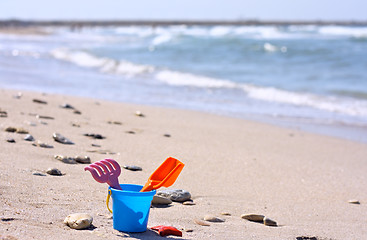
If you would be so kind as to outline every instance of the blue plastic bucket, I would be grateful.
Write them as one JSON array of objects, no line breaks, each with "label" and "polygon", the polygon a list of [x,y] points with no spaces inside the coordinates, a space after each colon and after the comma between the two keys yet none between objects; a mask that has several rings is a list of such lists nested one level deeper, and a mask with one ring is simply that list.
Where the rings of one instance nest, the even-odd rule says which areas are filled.
[{"label": "blue plastic bucket", "polygon": [[[113,209],[112,207],[113,217],[113,228],[119,231],[128,232],[143,232],[147,230],[147,226],[148,220],[151,204],[152,199],[156,192],[155,190],[148,192],[138,192],[144,187],[140,185],[128,184],[120,184],[122,190],[119,190],[109,187],[109,193],[112,197]],[[108,207],[108,201],[107,204]]]}]

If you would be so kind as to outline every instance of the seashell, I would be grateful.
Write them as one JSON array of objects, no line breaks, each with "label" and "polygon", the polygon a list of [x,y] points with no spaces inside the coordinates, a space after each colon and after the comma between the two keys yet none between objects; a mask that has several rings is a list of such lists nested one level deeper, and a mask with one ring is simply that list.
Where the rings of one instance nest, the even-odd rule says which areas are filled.
[{"label": "seashell", "polygon": [[360,201],[356,199],[352,199],[348,201],[348,203],[353,204],[360,204]]},{"label": "seashell", "polygon": [[74,109],[74,107],[72,105],[65,103],[59,106],[62,108],[69,109]]},{"label": "seashell", "polygon": [[106,138],[101,135],[101,134],[87,133],[82,135],[86,136],[96,139],[103,139]]},{"label": "seashell", "polygon": [[165,134],[162,136],[167,137],[171,137],[171,135],[169,134]]},{"label": "seashell", "polygon": [[36,118],[41,119],[45,119],[54,120],[54,117],[41,115],[36,115]]},{"label": "seashell", "polygon": [[227,212],[222,212],[219,214],[226,216],[231,216],[231,213]]},{"label": "seashell", "polygon": [[79,114],[80,116],[81,112],[82,111],[77,110],[74,110],[73,113],[75,114]]},{"label": "seashell", "polygon": [[75,164],[77,163],[75,159],[70,157],[68,157],[61,155],[54,155],[54,157],[55,159],[60,161],[64,163],[71,164]]},{"label": "seashell", "polygon": [[90,215],[86,213],[75,213],[67,216],[64,221],[64,224],[68,225],[70,228],[77,229],[84,229],[89,228],[93,220],[93,217]]},{"label": "seashell", "polygon": [[145,117],[145,116],[141,111],[137,111],[136,110],[135,115],[141,117]]},{"label": "seashell", "polygon": [[0,110],[0,117],[8,117],[8,115],[6,111]]},{"label": "seashell", "polygon": [[263,221],[265,217],[264,215],[254,214],[243,214],[242,213],[241,218],[251,221],[256,222],[263,222]]},{"label": "seashell", "polygon": [[5,131],[8,132],[16,132],[17,130],[17,128],[13,127],[9,127],[5,128]]},{"label": "seashell", "polygon": [[132,165],[125,165],[122,167],[128,170],[135,171],[142,171],[142,168],[138,166]]},{"label": "seashell", "polygon": [[109,121],[106,123],[118,125],[122,125],[122,122],[116,121]]},{"label": "seashell", "polygon": [[12,138],[7,138],[6,141],[10,143],[15,143],[16,141]]},{"label": "seashell", "polygon": [[37,142],[32,144],[34,146],[38,146],[44,148],[53,148],[53,146],[46,143],[44,143],[39,140]]},{"label": "seashell", "polygon": [[187,206],[197,205],[192,201],[186,201],[182,203],[184,204],[182,205],[189,205]]},{"label": "seashell", "polygon": [[32,101],[36,103],[43,104],[47,104],[47,102],[43,100],[37,99],[33,99]]},{"label": "seashell", "polygon": [[169,199],[161,196],[155,195],[153,197],[152,204],[155,205],[168,205],[172,203],[173,202]]},{"label": "seashell", "polygon": [[39,176],[46,176],[46,174],[38,172],[33,172],[32,175]]},{"label": "seashell", "polygon": [[201,220],[197,219],[194,219],[194,222],[199,225],[204,226],[210,226],[210,224]]},{"label": "seashell", "polygon": [[60,170],[56,168],[50,168],[45,172],[50,175],[61,176],[62,174]]},{"label": "seashell", "polygon": [[53,137],[55,141],[63,144],[74,144],[73,142],[65,137],[58,133],[53,133]]},{"label": "seashell", "polygon": [[29,134],[27,134],[24,138],[24,140],[29,141],[34,141],[35,140],[33,136]]},{"label": "seashell", "polygon": [[16,131],[16,133],[23,134],[28,134],[29,132],[25,129],[21,128],[17,128]]},{"label": "seashell", "polygon": [[211,222],[225,222],[225,220],[221,218],[217,217],[213,215],[205,215],[203,219],[203,220]]},{"label": "seashell", "polygon": [[76,156],[75,159],[76,162],[84,164],[90,164],[91,162],[91,161],[90,157],[86,156],[82,157],[83,156]]},{"label": "seashell", "polygon": [[270,218],[265,217],[263,220],[264,225],[268,226],[272,226],[276,227],[277,225],[277,224],[274,220],[268,219]]}]

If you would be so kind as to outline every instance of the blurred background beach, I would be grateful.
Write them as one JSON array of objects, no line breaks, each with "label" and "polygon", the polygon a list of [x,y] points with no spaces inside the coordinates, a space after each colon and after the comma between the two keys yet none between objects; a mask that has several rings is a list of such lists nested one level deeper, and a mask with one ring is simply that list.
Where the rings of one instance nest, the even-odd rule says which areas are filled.
[{"label": "blurred background beach", "polygon": [[[116,19],[144,19],[172,21],[163,25],[156,24],[113,26],[45,26],[30,34],[0,33],[0,87],[82,96],[126,102],[195,110],[271,123],[359,141],[367,142],[367,26],[363,24],[364,16],[360,11],[362,0],[353,4],[327,2],[331,5],[301,1],[297,4],[285,1],[277,5],[271,4],[264,8],[257,5],[234,0],[223,5],[212,5],[204,11],[205,1],[200,2],[193,12],[186,11],[191,4],[176,4],[160,1],[155,4],[139,3],[124,5],[107,1],[102,9],[92,11],[93,6],[98,7],[101,3],[92,2],[90,7],[84,5],[80,15],[75,13],[81,9],[83,1],[68,11],[62,12],[68,5],[60,4],[53,7],[41,1],[37,1],[30,6],[33,10],[15,9],[16,2],[22,2],[26,7],[25,1],[18,0],[2,7],[2,19],[41,20],[69,20],[88,19],[96,21]],[[282,20],[286,22],[265,24],[258,22],[232,25],[225,21],[235,21],[241,18],[252,18]],[[207,24],[184,23],[173,24],[175,19],[196,20],[209,20]],[[339,21],[344,24],[318,24],[316,20]],[[292,24],[292,20],[304,20],[305,24]],[[165,6],[172,11],[159,11],[159,6]],[[140,5],[142,9],[133,11],[132,7]],[[214,25],[211,20],[218,21]]]}]

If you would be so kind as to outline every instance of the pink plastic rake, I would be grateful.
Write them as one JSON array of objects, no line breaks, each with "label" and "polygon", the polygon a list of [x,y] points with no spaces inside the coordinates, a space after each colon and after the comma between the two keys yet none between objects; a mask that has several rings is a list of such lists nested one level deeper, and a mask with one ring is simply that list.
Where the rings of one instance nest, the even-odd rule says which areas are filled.
[{"label": "pink plastic rake", "polygon": [[117,189],[122,190],[119,183],[118,178],[121,172],[121,169],[119,165],[115,160],[111,159],[105,159],[91,164],[83,169],[86,171],[89,170],[95,180],[100,183],[106,183],[113,188]]}]

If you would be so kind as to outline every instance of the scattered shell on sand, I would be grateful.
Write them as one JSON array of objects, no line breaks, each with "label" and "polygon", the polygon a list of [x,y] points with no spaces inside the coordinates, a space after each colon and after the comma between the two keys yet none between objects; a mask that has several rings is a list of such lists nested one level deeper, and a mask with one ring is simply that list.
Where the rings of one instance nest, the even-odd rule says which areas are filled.
[{"label": "scattered shell on sand", "polygon": [[9,132],[13,132],[21,134],[28,134],[28,131],[22,128],[8,127],[4,129],[6,130],[4,131]]},{"label": "scattered shell on sand", "polygon": [[49,168],[46,172],[47,174],[52,175],[58,176],[62,176],[62,174],[60,170],[56,168]]},{"label": "scattered shell on sand", "polygon": [[135,115],[141,117],[145,117],[145,116],[141,111],[137,111],[136,110]]},{"label": "scattered shell on sand", "polygon": [[60,161],[64,163],[71,164],[75,164],[77,163],[75,159],[73,158],[61,155],[54,155],[54,157],[55,159]]},{"label": "scattered shell on sand", "polygon": [[9,132],[16,132],[17,128],[13,127],[8,127],[4,129],[6,130],[4,131]]},{"label": "scattered shell on sand", "polygon": [[7,138],[6,141],[10,143],[15,143],[16,141],[12,138]]},{"label": "scattered shell on sand", "polygon": [[126,133],[131,134],[135,134],[137,132],[130,130],[128,131],[126,131]]},{"label": "scattered shell on sand", "polygon": [[105,137],[100,134],[88,133],[86,133],[82,135],[96,139],[104,139]]},{"label": "scattered shell on sand", "polygon": [[102,150],[85,150],[88,152],[95,153],[104,154],[108,154],[112,155],[116,154],[115,152],[108,150],[104,150],[100,149]]},{"label": "scattered shell on sand", "polygon": [[266,217],[263,219],[263,221],[264,225],[268,226],[272,226],[276,227],[277,225],[277,223],[273,220]]},{"label": "scattered shell on sand", "polygon": [[74,107],[72,105],[65,103],[59,106],[62,108],[69,109],[74,109]]},{"label": "scattered shell on sand", "polygon": [[33,102],[41,104],[47,104],[47,102],[43,100],[37,99],[33,99]]},{"label": "scattered shell on sand", "polygon": [[226,216],[231,216],[231,213],[227,212],[222,212],[219,214]]},{"label": "scattered shell on sand", "polygon": [[201,220],[197,219],[194,219],[194,222],[199,225],[204,226],[210,226],[210,224]]},{"label": "scattered shell on sand", "polygon": [[123,168],[128,170],[135,171],[142,171],[142,168],[138,166],[132,165],[124,165]]},{"label": "scattered shell on sand", "polygon": [[64,144],[74,144],[73,142],[65,137],[58,133],[53,133],[53,139],[57,142]]},{"label": "scattered shell on sand", "polygon": [[360,204],[360,201],[356,199],[352,199],[348,201],[348,203],[353,204]]},{"label": "scattered shell on sand", "polygon": [[84,229],[89,228],[93,220],[93,217],[90,215],[86,213],[75,213],[67,216],[64,221],[64,224],[68,225],[70,228],[77,229]]},{"label": "scattered shell on sand", "polygon": [[36,115],[36,118],[41,119],[45,119],[54,120],[54,117],[41,115]]},{"label": "scattered shell on sand", "polygon": [[32,144],[34,146],[38,146],[44,148],[53,148],[53,146],[43,142],[39,140],[37,142]]},{"label": "scattered shell on sand", "polygon": [[187,206],[197,205],[192,201],[186,201],[182,203],[184,204],[182,205],[189,205]]},{"label": "scattered shell on sand", "polygon": [[73,113],[76,114],[80,114],[78,115],[82,114],[81,111],[77,110],[74,110]]},{"label": "scattered shell on sand", "polygon": [[29,141],[34,141],[35,140],[33,136],[29,134],[27,134],[24,138],[24,140]]},{"label": "scattered shell on sand", "polygon": [[46,176],[46,174],[39,172],[33,172],[32,175],[39,176]]},{"label": "scattered shell on sand", "polygon": [[213,215],[205,215],[203,219],[203,220],[211,222],[225,222],[225,220],[221,218],[217,217]]},{"label": "scattered shell on sand", "polygon": [[118,121],[111,121],[111,120],[107,122],[108,124],[121,125],[122,125],[122,122]]},{"label": "scattered shell on sand", "polygon": [[0,110],[0,117],[8,117],[8,115],[6,111]]},{"label": "scattered shell on sand", "polygon": [[156,195],[153,196],[152,204],[155,205],[168,205],[172,203],[173,202],[169,199],[168,198]]},{"label": "scattered shell on sand", "polygon": [[264,215],[254,214],[243,214],[242,213],[241,218],[251,221],[256,222],[263,222],[265,217]]},{"label": "scattered shell on sand", "polygon": [[90,157],[86,156],[76,156],[75,159],[76,162],[84,164],[90,164],[91,162],[91,161]]},{"label": "scattered shell on sand", "polygon": [[156,194],[164,197],[169,198],[173,201],[178,202],[183,202],[187,201],[191,199],[191,194],[187,191],[180,189],[166,189],[160,191]]},{"label": "scattered shell on sand", "polygon": [[171,135],[169,134],[165,134],[162,136],[167,137],[171,137]]}]

